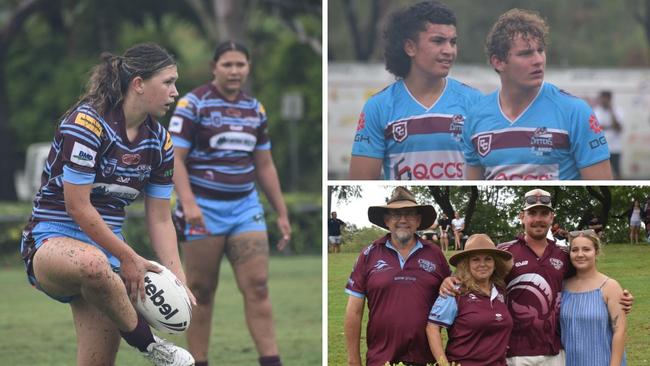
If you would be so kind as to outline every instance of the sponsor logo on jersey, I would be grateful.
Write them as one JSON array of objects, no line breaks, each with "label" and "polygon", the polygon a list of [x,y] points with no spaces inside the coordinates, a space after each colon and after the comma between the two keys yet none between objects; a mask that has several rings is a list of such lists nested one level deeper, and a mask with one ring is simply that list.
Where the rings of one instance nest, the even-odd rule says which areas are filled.
[{"label": "sponsor logo on jersey", "polygon": [[516,267],[520,267],[528,264],[528,262],[526,259],[525,261],[517,262],[513,265]]},{"label": "sponsor logo on jersey", "polygon": [[245,126],[239,125],[232,125],[232,124],[228,126],[231,131],[243,131],[244,127]]},{"label": "sponsor logo on jersey", "polygon": [[491,134],[486,134],[478,136],[477,141],[477,150],[480,156],[483,157],[487,156],[491,150],[492,134],[490,133]]},{"label": "sponsor logo on jersey", "polygon": [[358,133],[355,135],[354,142],[361,142],[370,143],[370,141],[369,137],[364,135],[360,133]]},{"label": "sponsor logo on jersey", "polygon": [[98,183],[94,183],[92,186],[92,194],[97,195],[108,196],[130,200],[133,200],[137,198],[140,192],[136,189],[131,187],[116,184]]},{"label": "sponsor logo on jersey", "polygon": [[503,294],[499,293],[496,297],[497,300],[503,303],[505,303],[505,298]]},{"label": "sponsor logo on jersey", "polygon": [[186,108],[189,104],[189,100],[186,98],[181,98],[178,102],[176,107],[179,108]]},{"label": "sponsor logo on jersey", "polygon": [[356,131],[358,132],[363,129],[365,128],[365,113],[363,112],[362,111],[359,117]]},{"label": "sponsor logo on jersey", "polygon": [[462,130],[464,126],[464,122],[465,120],[464,116],[460,114],[457,114],[452,117],[452,121],[451,121],[449,130],[451,134],[453,139],[459,143],[462,139]]},{"label": "sponsor logo on jersey", "polygon": [[468,296],[468,302],[475,302],[479,301],[478,297],[474,294],[473,293],[469,293]]},{"label": "sponsor logo on jersey", "polygon": [[164,147],[163,147],[165,151],[167,151],[171,148],[173,144],[172,143],[171,136],[169,132],[166,133],[166,138],[165,142]]},{"label": "sponsor logo on jersey", "polygon": [[257,104],[259,105],[259,111],[262,115],[266,115],[266,111],[265,108],[262,103]]},{"label": "sponsor logo on jersey", "polygon": [[531,146],[531,150],[535,155],[540,156],[549,155],[553,150],[553,137],[552,133],[548,132],[547,127],[538,128],[534,131],[530,141]]},{"label": "sponsor logo on jersey", "polygon": [[98,137],[100,137],[102,133],[103,129],[100,123],[94,118],[87,114],[83,113],[78,113],[75,119],[75,123],[84,127],[90,131]]},{"label": "sponsor logo on jersey", "polygon": [[262,222],[264,218],[263,214],[259,213],[255,215],[254,214],[253,218],[252,218],[254,222],[258,223]]},{"label": "sponsor logo on jersey", "polygon": [[129,183],[131,178],[130,177],[120,176],[116,179],[116,182],[120,183],[127,184]]},{"label": "sponsor logo on jersey", "polygon": [[114,172],[116,168],[117,164],[117,159],[108,159],[108,163],[107,163],[102,171],[102,176],[107,177],[111,176]]},{"label": "sponsor logo on jersey", "polygon": [[347,284],[349,285],[347,286],[353,287],[355,282],[352,278],[348,278]]},{"label": "sponsor logo on jersey", "polygon": [[486,179],[501,180],[559,180],[559,164],[512,164],[510,165],[501,165],[486,167],[485,172]]},{"label": "sponsor logo on jersey", "polygon": [[550,262],[553,267],[557,270],[560,270],[563,266],[564,262],[562,260],[555,258],[550,258]]},{"label": "sponsor logo on jersey", "polygon": [[599,147],[607,144],[607,142],[605,136],[604,136],[599,137],[599,138],[589,141],[589,145],[591,149],[595,149]]},{"label": "sponsor logo on jersey", "polygon": [[496,313],[495,316],[495,320],[498,322],[503,321],[503,317],[501,313]]},{"label": "sponsor logo on jersey", "polygon": [[149,177],[152,169],[150,165],[142,164],[137,166],[136,170],[138,174],[138,177],[139,181],[143,181],[144,179]]},{"label": "sponsor logo on jersey", "polygon": [[400,122],[396,122],[392,124],[392,131],[393,139],[397,142],[401,142],[405,140],[408,136],[408,134],[407,121],[402,121]]},{"label": "sponsor logo on jersey", "polygon": [[253,151],[257,142],[255,135],[243,132],[231,131],[216,134],[210,138],[209,143],[211,148],[223,150]]},{"label": "sponsor logo on jersey", "polygon": [[172,177],[173,175],[174,169],[172,168],[165,170],[163,174],[163,177]]},{"label": "sponsor logo on jersey", "polygon": [[431,273],[435,272],[436,266],[434,263],[425,259],[418,259],[418,263],[421,269],[422,269],[427,272]]},{"label": "sponsor logo on jersey", "polygon": [[73,146],[72,152],[71,154],[70,161],[81,166],[90,167],[94,167],[95,161],[96,152],[90,148],[76,141]]},{"label": "sponsor logo on jersey", "polygon": [[180,133],[182,129],[183,121],[183,119],[179,116],[173,116],[170,120],[168,131],[175,133]]},{"label": "sponsor logo on jersey", "polygon": [[226,108],[225,112],[226,116],[237,118],[240,118],[242,115],[242,113],[240,109],[229,107],[230,108]]},{"label": "sponsor logo on jersey", "polygon": [[141,159],[141,158],[140,154],[130,154],[126,153],[128,154],[123,154],[121,158],[122,163],[126,164],[127,165],[135,165],[139,163]]},{"label": "sponsor logo on jersey", "polygon": [[590,116],[589,120],[589,124],[590,128],[594,133],[599,134],[602,132],[602,128],[599,123],[598,119],[596,118],[595,114],[592,113]]},{"label": "sponsor logo on jersey", "polygon": [[390,160],[392,177],[389,179],[400,180],[450,180],[463,179],[465,166],[463,157],[461,151],[426,151],[422,152],[417,152],[391,155]]},{"label": "sponsor logo on jersey", "polygon": [[390,268],[388,264],[383,260],[382,261],[381,259],[377,261],[373,267],[373,268],[375,271],[379,271]]}]

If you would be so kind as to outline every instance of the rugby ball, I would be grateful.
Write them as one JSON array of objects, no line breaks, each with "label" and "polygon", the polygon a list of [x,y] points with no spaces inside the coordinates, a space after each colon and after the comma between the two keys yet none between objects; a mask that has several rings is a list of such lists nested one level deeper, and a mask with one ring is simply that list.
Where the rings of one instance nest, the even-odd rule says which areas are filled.
[{"label": "rugby ball", "polygon": [[191,304],[187,292],[181,282],[170,270],[156,262],[149,261],[163,269],[160,273],[149,271],[145,274],[144,280],[145,284],[145,300],[143,301],[138,297],[134,307],[147,321],[150,326],[162,332],[173,334],[181,333],[187,330],[190,324],[191,318]]}]

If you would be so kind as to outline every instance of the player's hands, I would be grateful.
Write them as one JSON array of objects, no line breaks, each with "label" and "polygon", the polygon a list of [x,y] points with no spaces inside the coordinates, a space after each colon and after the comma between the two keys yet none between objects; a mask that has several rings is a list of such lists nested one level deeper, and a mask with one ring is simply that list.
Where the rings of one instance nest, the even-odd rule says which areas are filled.
[{"label": "player's hands", "polygon": [[439,291],[439,295],[445,298],[448,296],[456,296],[460,294],[458,287],[460,285],[460,281],[457,277],[451,276],[444,279],[440,287]]},{"label": "player's hands", "polygon": [[205,224],[203,216],[201,210],[194,200],[187,204],[183,203],[182,205],[184,218],[186,223],[196,228],[205,228]]},{"label": "player's hands", "polygon": [[144,277],[147,271],[150,271],[158,273],[162,271],[162,269],[134,252],[125,258],[120,258],[121,263],[120,274],[125,284],[126,289],[131,301],[135,303],[137,300],[138,294],[143,302],[145,298]]},{"label": "player's hands", "polygon": [[278,242],[276,246],[279,251],[282,251],[286,246],[290,240],[292,231],[288,216],[278,216],[277,223],[278,228],[282,236]]},{"label": "player's hands", "polygon": [[626,314],[629,314],[632,309],[633,301],[634,303],[634,298],[632,294],[626,289],[623,289],[623,294],[620,300],[620,304],[622,305],[622,309],[624,310]]},{"label": "player's hands", "polygon": [[192,306],[196,306],[197,304],[195,296],[193,294],[189,288],[184,282],[183,285],[184,286],[189,298],[190,302],[190,303]]}]

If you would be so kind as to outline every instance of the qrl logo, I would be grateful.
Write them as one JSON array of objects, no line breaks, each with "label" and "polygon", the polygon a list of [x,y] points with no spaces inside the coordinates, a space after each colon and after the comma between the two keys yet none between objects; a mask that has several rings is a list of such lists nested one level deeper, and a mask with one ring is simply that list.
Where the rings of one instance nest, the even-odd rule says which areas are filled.
[{"label": "qrl logo", "polygon": [[165,290],[158,290],[156,286],[152,282],[149,276],[145,276],[144,280],[146,284],[145,287],[145,293],[156,307],[158,307],[159,312],[168,320],[174,316],[179,310],[171,307],[171,305],[167,304],[163,295]]}]

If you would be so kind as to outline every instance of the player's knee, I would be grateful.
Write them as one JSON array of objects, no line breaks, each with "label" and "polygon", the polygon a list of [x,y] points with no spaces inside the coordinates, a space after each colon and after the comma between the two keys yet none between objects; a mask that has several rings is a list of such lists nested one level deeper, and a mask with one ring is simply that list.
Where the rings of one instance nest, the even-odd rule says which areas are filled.
[{"label": "player's knee", "polygon": [[204,283],[190,282],[189,287],[196,299],[198,305],[208,305],[212,303],[216,290],[216,286],[210,286]]},{"label": "player's knee", "polygon": [[260,278],[255,278],[251,280],[246,291],[246,296],[250,299],[254,301],[258,301],[265,300],[269,295],[268,286],[268,282],[266,277],[258,277]]}]

